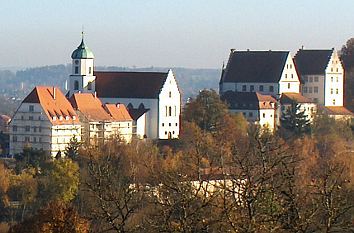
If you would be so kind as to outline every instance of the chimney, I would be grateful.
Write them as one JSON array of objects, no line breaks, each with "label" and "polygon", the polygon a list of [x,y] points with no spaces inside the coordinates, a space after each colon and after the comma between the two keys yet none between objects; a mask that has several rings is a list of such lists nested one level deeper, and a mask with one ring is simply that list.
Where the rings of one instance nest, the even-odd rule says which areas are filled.
[{"label": "chimney", "polygon": [[53,87],[53,98],[55,101],[56,97],[56,90],[54,86]]}]

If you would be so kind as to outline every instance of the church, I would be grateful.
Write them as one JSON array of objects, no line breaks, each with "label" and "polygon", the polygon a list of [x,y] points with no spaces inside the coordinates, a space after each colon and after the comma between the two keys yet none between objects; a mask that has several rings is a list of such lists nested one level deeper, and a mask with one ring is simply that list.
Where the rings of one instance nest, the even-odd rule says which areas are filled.
[{"label": "church", "polygon": [[72,63],[72,73],[69,77],[69,84],[68,91],[65,96],[58,87],[38,86],[24,99],[12,118],[9,125],[10,141],[10,154],[14,155],[22,152],[23,148],[30,147],[47,151],[54,157],[60,152],[64,151],[71,139],[75,137],[80,140],[97,143],[108,140],[116,134],[120,136],[128,143],[132,138],[145,139],[173,139],[179,137],[181,105],[181,95],[172,70],[165,72],[110,72],[94,70],[94,54],[86,45],[82,36],[81,44],[71,53]]},{"label": "church", "polygon": [[[67,94],[69,98],[76,93],[92,93],[100,99],[103,104],[109,103],[114,104],[120,103],[125,105],[134,117],[135,126],[135,132],[139,138],[164,139],[178,138],[180,125],[181,97],[179,89],[176,80],[172,71],[164,72],[116,72],[94,71],[94,54],[86,45],[83,37],[80,45],[72,53],[72,73],[69,78],[69,90]],[[141,114],[133,114],[137,112]],[[136,122],[143,122],[139,124]]]}]

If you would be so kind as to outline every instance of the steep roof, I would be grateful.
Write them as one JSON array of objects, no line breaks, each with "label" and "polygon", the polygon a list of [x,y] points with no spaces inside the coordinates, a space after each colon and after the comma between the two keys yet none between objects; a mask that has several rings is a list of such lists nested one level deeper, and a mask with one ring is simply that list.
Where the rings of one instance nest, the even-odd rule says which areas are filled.
[{"label": "steep roof", "polygon": [[168,73],[156,72],[110,72],[96,71],[95,73],[96,79],[95,84],[97,95],[101,98],[142,98],[153,99],[158,98],[160,92],[166,80]]},{"label": "steep roof", "polygon": [[110,115],[114,120],[121,121],[131,121],[133,120],[124,104],[118,103],[120,104],[105,104],[105,108]]},{"label": "steep roof", "polygon": [[244,82],[248,83],[251,82],[274,83],[278,83],[279,81],[289,53],[288,51],[231,51],[228,63],[226,69],[223,73],[220,82]]},{"label": "steep roof", "polygon": [[283,104],[290,104],[293,102],[291,101],[296,101],[298,103],[315,103],[315,102],[308,98],[304,96],[299,93],[283,93],[280,99],[280,102]]},{"label": "steep roof", "polygon": [[73,107],[77,110],[81,112],[88,120],[93,121],[109,121],[111,120],[111,116],[106,112],[102,105],[101,101],[91,93],[75,93],[70,99],[70,101]]},{"label": "steep roof", "polygon": [[300,49],[296,54],[294,58],[295,63],[298,71],[300,75],[309,75],[320,74],[324,74],[329,61],[333,52],[333,49],[329,50],[308,50]]},{"label": "steep roof", "polygon": [[240,92],[226,91],[221,97],[222,100],[226,102],[229,106],[230,109],[246,109],[250,110],[269,109],[274,109],[274,105],[272,104],[276,103],[276,99],[269,95],[263,95],[257,92]]},{"label": "steep roof", "polygon": [[[55,125],[79,124],[79,120],[73,108],[69,102],[59,88],[55,87],[43,86],[36,86],[28,96],[24,99],[22,103],[33,103],[40,104],[48,118],[54,126]],[[53,117],[56,117],[55,121]]]}]

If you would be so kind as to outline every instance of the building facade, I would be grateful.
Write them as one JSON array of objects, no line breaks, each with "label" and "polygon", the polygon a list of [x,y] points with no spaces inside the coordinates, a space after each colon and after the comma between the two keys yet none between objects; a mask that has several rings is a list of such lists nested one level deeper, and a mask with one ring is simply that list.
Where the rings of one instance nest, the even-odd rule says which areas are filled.
[{"label": "building facade", "polygon": [[35,149],[41,149],[48,152],[54,157],[60,152],[64,152],[71,139],[75,136],[80,142],[81,138],[81,126],[77,115],[69,102],[63,94],[57,87],[37,86],[33,90],[22,102],[10,122],[10,155],[21,153],[25,147],[31,147]]}]

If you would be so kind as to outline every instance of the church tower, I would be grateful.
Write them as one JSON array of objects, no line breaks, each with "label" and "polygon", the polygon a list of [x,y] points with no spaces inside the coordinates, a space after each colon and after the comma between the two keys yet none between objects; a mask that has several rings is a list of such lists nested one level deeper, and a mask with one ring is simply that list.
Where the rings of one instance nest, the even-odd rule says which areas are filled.
[{"label": "church tower", "polygon": [[78,92],[95,93],[95,78],[97,78],[93,75],[94,69],[94,56],[91,50],[85,45],[83,33],[82,34],[82,40],[80,44],[77,49],[73,51],[71,56],[72,60],[72,73],[69,79],[69,97]]}]

